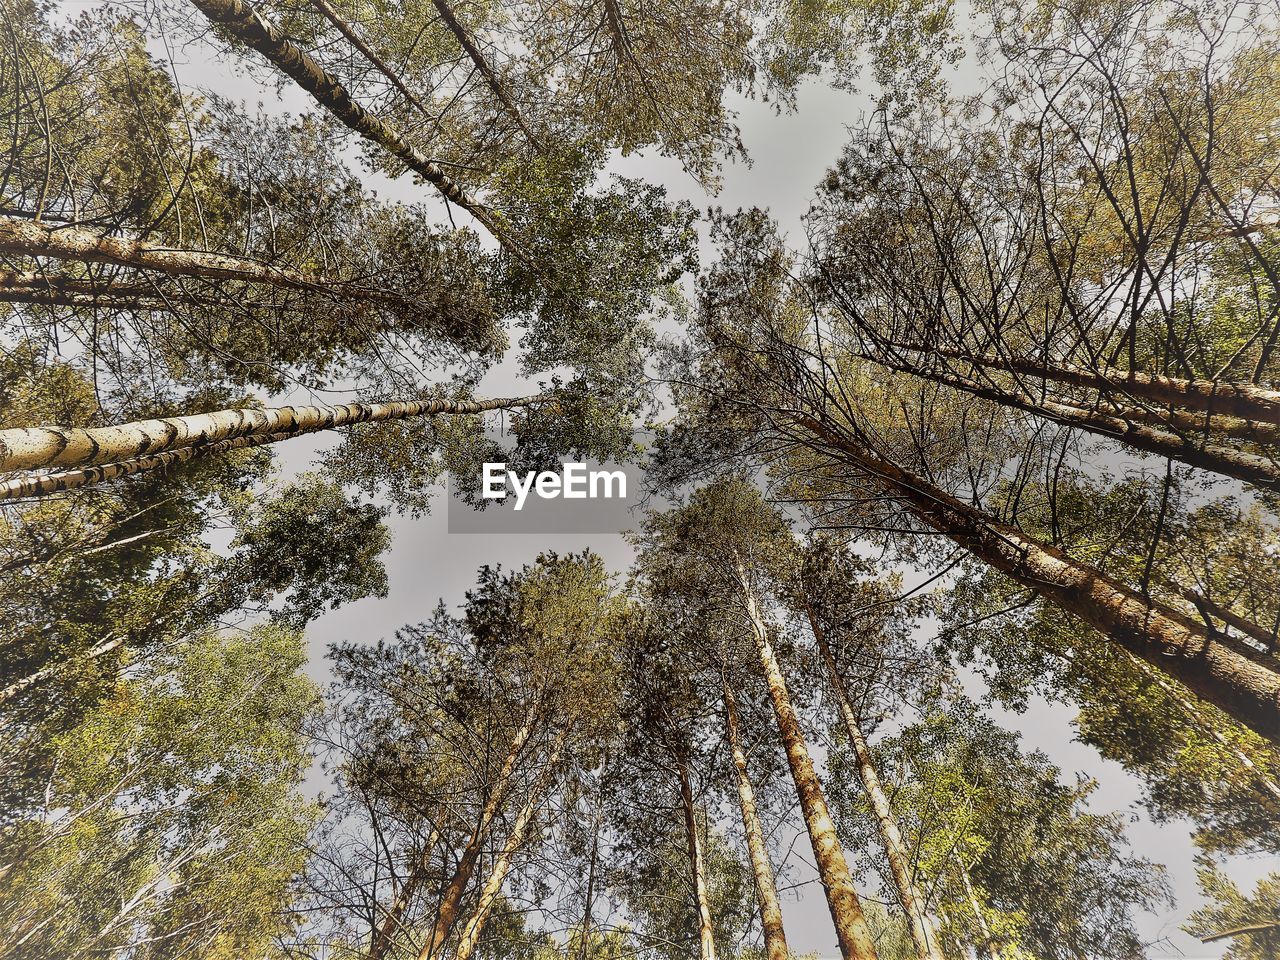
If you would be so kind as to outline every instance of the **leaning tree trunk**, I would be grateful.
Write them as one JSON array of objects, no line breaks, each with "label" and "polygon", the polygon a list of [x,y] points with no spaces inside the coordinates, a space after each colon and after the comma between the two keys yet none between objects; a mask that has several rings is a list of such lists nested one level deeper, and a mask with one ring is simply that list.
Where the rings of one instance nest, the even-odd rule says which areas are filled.
[{"label": "leaning tree trunk", "polygon": [[429,116],[431,112],[412,91],[410,91],[398,74],[366,43],[327,0],[310,0],[312,6],[333,25],[345,39],[359,52],[418,110]]},{"label": "leaning tree trunk", "polygon": [[384,914],[381,922],[376,923],[371,935],[369,949],[364,960],[382,960],[392,946],[395,934],[402,924],[403,917],[417,892],[425,881],[433,853],[441,837],[442,832],[439,826],[434,826],[413,869],[396,894],[390,906],[384,908],[379,903],[378,908]]},{"label": "leaning tree trunk", "polygon": [[470,213],[513,257],[527,262],[526,254],[508,233],[498,214],[470,196],[439,167],[388,124],[358,104],[338,79],[327,71],[277,27],[267,21],[242,0],[192,0],[195,6],[237,40],[261,54],[304,89],[322,107],[359,135],[383,147],[421,177],[432,184],[449,200]]},{"label": "leaning tree trunk", "polygon": [[[120,237],[82,227],[0,216],[0,252],[29,257],[42,257],[84,263],[105,263],[174,276],[256,283],[321,294],[339,299],[378,303],[421,311],[422,300],[392,291],[352,283],[324,275],[268,264],[251,258],[198,250],[177,249]],[[98,296],[139,298],[164,303],[157,290],[144,284],[100,283],[75,278],[43,277],[35,273],[6,271],[0,274],[0,299],[65,294],[75,305]]]},{"label": "leaning tree trunk", "polygon": [[1099,630],[1118,645],[1156,667],[1265,738],[1280,742],[1280,673],[1265,663],[1266,656],[1237,640],[1208,632],[1205,627],[1179,612],[1156,603],[1058,549],[1046,545],[949,494],[915,474],[878,455],[831,424],[800,413],[795,421],[901,502],[919,521],[943,534],[981,560]]},{"label": "leaning tree trunk", "polygon": [[292,436],[354,424],[437,414],[473,414],[528,405],[539,399],[535,397],[472,401],[450,400],[419,400],[345,404],[331,407],[303,406],[228,409],[209,413],[139,421],[98,428],[34,427],[0,430],[0,472],[52,467],[84,466],[134,459],[176,449],[201,446],[228,439],[283,434]]},{"label": "leaning tree trunk", "polygon": [[778,662],[745,568],[738,559],[737,573],[747,615],[752,625],[757,650],[811,843],[844,960],[876,960],[874,941],[864,915],[820,784],[818,779]]},{"label": "leaning tree trunk", "polygon": [[457,922],[463,897],[473,876],[482,844],[510,789],[519,758],[535,729],[538,713],[536,708],[528,713],[522,725],[513,736],[506,756],[490,791],[484,807],[468,838],[457,868],[443,891],[436,917],[426,941],[419,954],[419,960],[431,960],[439,955],[439,951],[452,932]]},{"label": "leaning tree trunk", "polygon": [[442,20],[481,75],[504,109],[534,149],[540,153],[545,152],[542,144],[526,123],[522,114],[514,102],[510,98],[495,71],[463,26],[446,0],[433,0],[434,5]]},{"label": "leaning tree trunk", "polygon": [[892,348],[958,359],[974,366],[1020,373],[1040,379],[1126,395],[1150,403],[1271,424],[1280,424],[1280,391],[1266,389],[1253,384],[1194,379],[1183,379],[1106,367],[1092,368],[971,352],[941,346],[889,343]]},{"label": "leaning tree trunk", "polygon": [[1000,954],[970,880],[968,871],[964,864],[959,864],[959,871],[970,908],[974,915],[976,924],[980,935],[983,941],[983,948],[991,960],[1001,960]]},{"label": "leaning tree trunk", "polygon": [[681,755],[677,760],[677,767],[681,805],[683,810],[689,862],[698,921],[698,934],[701,960],[715,960],[716,953],[704,848],[698,827],[688,767],[687,757]]},{"label": "leaning tree trunk", "polygon": [[482,889],[477,906],[463,929],[452,960],[470,960],[478,945],[480,936],[491,909],[500,893],[516,854],[524,844],[528,829],[545,796],[552,779],[568,729],[566,727],[558,737],[544,769],[530,789],[495,863]]},{"label": "leaning tree trunk", "polygon": [[938,937],[926,910],[925,899],[915,883],[910,866],[910,857],[874,763],[874,759],[827,641],[826,633],[806,601],[806,612],[848,735],[854,750],[860,777],[872,808],[899,902],[908,921],[909,929],[919,960],[944,960]]},{"label": "leaning tree trunk", "polygon": [[1026,411],[1055,423],[1084,430],[1125,444],[1135,449],[1169,458],[1206,470],[1272,490],[1280,489],[1280,466],[1268,458],[1216,443],[1195,442],[1168,431],[1130,420],[1112,412],[1090,409],[1046,398],[1036,399],[1020,392],[977,384],[963,378],[863,353],[866,359],[891,369],[966,392],[1000,405]]},{"label": "leaning tree trunk", "polygon": [[790,960],[774,874],[772,869],[756,804],[754,790],[749,774],[746,754],[742,746],[736,701],[727,679],[723,685],[723,694],[726,711],[726,724],[735,771],[743,823],[757,896],[767,960]]},{"label": "leaning tree trunk", "polygon": [[126,635],[118,634],[103,641],[69,661],[63,661],[41,668],[26,676],[11,683],[0,689],[0,705],[63,671],[71,665],[80,666],[86,665],[120,647],[125,643]]}]

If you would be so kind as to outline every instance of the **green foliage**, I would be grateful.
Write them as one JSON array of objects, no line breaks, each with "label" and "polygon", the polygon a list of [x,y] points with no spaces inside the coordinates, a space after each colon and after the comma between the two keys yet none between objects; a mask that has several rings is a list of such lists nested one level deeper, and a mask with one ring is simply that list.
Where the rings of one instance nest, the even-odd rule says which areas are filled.
[{"label": "green foliage", "polygon": [[1184,927],[1189,933],[1204,938],[1224,939],[1221,935],[1226,934],[1229,945],[1224,957],[1228,960],[1267,960],[1280,950],[1280,874],[1273,874],[1260,880],[1252,895],[1247,895],[1224,873],[1210,866],[1203,866],[1199,872],[1201,889],[1212,900],[1211,904],[1195,912]]}]

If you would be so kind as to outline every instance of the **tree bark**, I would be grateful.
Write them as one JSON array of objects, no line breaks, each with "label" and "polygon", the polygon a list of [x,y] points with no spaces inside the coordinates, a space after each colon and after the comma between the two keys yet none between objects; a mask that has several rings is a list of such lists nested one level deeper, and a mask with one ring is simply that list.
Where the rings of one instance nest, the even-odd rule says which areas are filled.
[{"label": "tree bark", "polygon": [[534,149],[540,153],[545,152],[539,138],[534,134],[525,121],[520,111],[510,98],[494,70],[458,19],[446,0],[433,0],[434,5],[442,20],[480,73],[502,106]]},{"label": "tree bark", "polygon": [[11,480],[0,482],[0,501],[43,496],[91,485],[117,478],[155,471],[173,465],[235,449],[264,445],[289,439],[296,435],[291,432],[232,438],[197,447],[183,447],[148,456],[79,469],[22,475]]},{"label": "tree bark", "polygon": [[757,809],[753,785],[750,779],[746,755],[741,742],[739,719],[734,695],[726,679],[723,685],[723,694],[726,711],[726,723],[737,784],[743,823],[757,896],[767,960],[790,960],[775,879],[764,838],[764,833]]},{"label": "tree bark", "polygon": [[[0,216],[0,253],[88,263],[105,263],[177,276],[258,283],[321,294],[340,299],[378,303],[420,311],[422,300],[390,291],[353,284],[323,275],[267,264],[249,258],[206,251],[177,249],[110,235],[83,227]],[[0,298],[37,295],[45,291],[50,297],[60,294],[94,297],[99,295],[150,298],[164,304],[156,291],[141,284],[126,285],[100,284],[69,278],[44,277],[38,274],[4,271],[0,276]]]},{"label": "tree bark", "polygon": [[527,742],[534,732],[538,714],[536,708],[529,711],[522,725],[515,734],[479,817],[471,832],[455,872],[444,889],[435,920],[426,942],[419,953],[419,960],[431,960],[439,956],[439,951],[452,932],[456,923],[464,894],[473,876],[482,844],[510,789],[516,766]]},{"label": "tree bark", "polygon": [[893,348],[962,360],[975,366],[1020,373],[1047,380],[1109,392],[1118,392],[1154,404],[1225,415],[1245,420],[1280,425],[1280,392],[1249,384],[1196,379],[1182,379],[1105,367],[1094,369],[1073,365],[1048,363],[1019,358],[973,353],[948,347],[890,343]]},{"label": "tree bark", "polygon": [[1267,739],[1280,743],[1280,675],[1262,662],[1264,655],[1232,638],[1210,633],[1189,617],[1152,601],[1056,548],[1044,544],[951,495],[851,439],[830,424],[799,413],[796,422],[900,501],[912,515],[1007,576],[1085,621],[1126,650],[1137,655]]},{"label": "tree bark", "polygon": [[844,960],[876,960],[874,941],[864,915],[832,820],[778,662],[745,568],[738,559],[737,574],[747,615],[752,625],[757,650],[811,843]]},{"label": "tree bark", "polygon": [[879,778],[874,759],[826,638],[825,631],[806,601],[806,612],[848,735],[854,750],[861,781],[870,801],[899,902],[905,914],[917,956],[921,960],[944,960],[939,939],[926,910],[925,899],[916,885],[910,866],[910,856],[896,821],[893,817],[888,797]]},{"label": "tree bark", "polygon": [[477,905],[463,929],[453,960],[470,960],[478,945],[480,936],[493,904],[499,895],[515,856],[524,844],[528,828],[545,797],[553,776],[567,732],[567,728],[559,736],[543,770],[531,788],[481,892]]},{"label": "tree bark", "polygon": [[682,808],[684,816],[688,858],[690,863],[693,889],[698,920],[698,934],[701,960],[716,960],[713,923],[711,914],[704,849],[698,827],[686,757],[682,756],[677,759],[677,767]]},{"label": "tree bark", "polygon": [[292,436],[354,424],[437,414],[466,415],[530,405],[537,397],[471,401],[453,400],[419,400],[345,404],[332,407],[311,406],[228,409],[209,413],[140,421],[97,428],[32,427],[0,430],[0,472],[51,467],[71,467],[133,459],[180,448],[202,446],[226,439],[284,434]]},{"label": "tree bark", "polygon": [[355,102],[341,82],[242,0],[191,0],[208,18],[236,39],[265,57],[313,97],[318,104],[359,135],[383,147],[421,177],[435,186],[446,198],[471,214],[510,254],[523,262],[528,258],[508,233],[498,214],[467,194],[465,190],[389,125]]},{"label": "tree bark", "polygon": [[1056,423],[1080,429],[1124,443],[1136,449],[1177,460],[1196,467],[1273,490],[1280,489],[1280,466],[1267,458],[1219,444],[1191,442],[1175,434],[1102,411],[1096,411],[1048,399],[1036,400],[1022,393],[980,385],[961,378],[865,354],[873,362],[904,373],[960,390],[1001,405],[1026,411]]}]

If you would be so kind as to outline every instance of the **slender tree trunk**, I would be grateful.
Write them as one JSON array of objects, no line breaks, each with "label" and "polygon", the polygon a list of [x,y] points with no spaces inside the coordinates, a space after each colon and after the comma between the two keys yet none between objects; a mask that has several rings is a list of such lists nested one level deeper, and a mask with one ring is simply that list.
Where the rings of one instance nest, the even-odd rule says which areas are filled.
[{"label": "slender tree trunk", "polygon": [[382,960],[392,945],[395,934],[401,925],[403,917],[416,893],[426,878],[432,856],[441,836],[441,831],[438,826],[433,828],[417,862],[390,905],[385,909],[382,921],[376,924],[371,935],[370,948],[366,956],[367,960]]},{"label": "slender tree trunk", "polygon": [[417,400],[380,403],[356,403],[327,407],[310,406],[230,409],[201,414],[140,421],[97,428],[32,427],[0,430],[0,471],[77,466],[132,459],[179,448],[201,446],[226,439],[277,434],[297,435],[354,424],[437,414],[471,414],[530,405],[537,397],[472,401],[448,400]]},{"label": "slender tree trunk", "polygon": [[520,246],[509,235],[498,214],[467,194],[465,190],[388,124],[358,104],[337,78],[329,73],[274,25],[268,22],[243,0],[191,0],[205,15],[239,41],[265,57],[313,97],[318,104],[363,138],[379,144],[421,177],[435,186],[446,198],[467,211],[490,232],[511,255],[524,262],[528,260]]},{"label": "slender tree trunk", "polygon": [[52,494],[95,484],[116,478],[154,471],[170,466],[240,448],[264,445],[289,439],[297,434],[278,433],[232,438],[197,447],[183,447],[149,456],[74,470],[27,474],[11,480],[0,482],[0,501]]},{"label": "slender tree trunk", "polygon": [[741,742],[739,719],[734,695],[726,679],[722,687],[726,711],[727,729],[735,771],[743,823],[756,890],[767,960],[790,960],[776,885],[755,800],[754,788],[750,779],[746,755]]},{"label": "slender tree trunk", "polygon": [[874,941],[864,915],[820,784],[818,779],[779,665],[745,568],[738,559],[737,573],[747,614],[752,626],[758,653],[798,796],[844,960],[876,960]]},{"label": "slender tree trunk", "polygon": [[567,728],[559,736],[544,769],[532,786],[481,892],[476,908],[464,927],[453,960],[471,960],[493,904],[499,895],[515,856],[524,843],[528,829],[543,800],[554,776],[554,770],[567,734]]},{"label": "slender tree trunk", "polygon": [[[420,311],[424,305],[420,299],[385,290],[346,282],[319,274],[272,265],[249,258],[206,251],[180,249],[114,236],[80,226],[55,224],[0,215],[0,252],[29,257],[42,257],[85,263],[106,263],[175,276],[269,284],[273,286],[321,294],[340,299],[379,303]],[[164,304],[156,290],[144,284],[99,283],[74,278],[44,277],[35,273],[5,271],[0,277],[0,297],[7,295],[66,294],[78,304],[83,298],[111,297],[150,298]]]},{"label": "slender tree trunk", "polygon": [[1208,380],[1174,378],[1102,366],[1095,369],[1073,365],[1048,363],[1024,359],[976,353],[941,346],[889,343],[892,348],[958,359],[976,366],[1021,373],[1041,379],[1127,395],[1157,405],[1166,405],[1272,424],[1280,424],[1280,391],[1271,390],[1248,383],[1219,382]]},{"label": "slender tree trunk", "polygon": [[521,112],[510,98],[495,71],[456,16],[454,12],[446,0],[433,0],[434,5],[442,20],[472,62],[504,109],[534,149],[540,153],[544,152],[541,142],[526,123]]},{"label": "slender tree trunk", "polygon": [[354,48],[364,56],[413,106],[430,117],[431,112],[413,92],[409,90],[397,73],[370,47],[326,0],[311,0],[313,7],[325,17]]},{"label": "slender tree trunk", "polygon": [[[39,669],[39,670],[0,689],[0,705],[55,675],[66,670],[69,664],[66,660]],[[125,641],[125,635],[117,635],[108,638],[75,658],[71,661],[78,664],[88,663],[107,654],[123,645]]]},{"label": "slender tree trunk", "polygon": [[978,384],[962,378],[869,355],[863,355],[874,362],[901,372],[960,390],[1001,405],[1027,411],[1050,421],[1122,442],[1136,449],[1177,460],[1202,469],[1238,479],[1272,490],[1280,489],[1280,466],[1265,457],[1249,453],[1224,445],[1190,441],[1173,433],[1129,420],[1109,412],[1093,410],[1048,399],[1036,400],[1022,393]]},{"label": "slender tree trunk", "polygon": [[915,883],[910,865],[910,856],[896,821],[893,817],[888,797],[879,778],[874,759],[827,641],[825,631],[806,601],[806,612],[848,735],[854,750],[860,777],[875,816],[882,846],[889,864],[899,902],[906,916],[917,955],[921,960],[944,960],[939,940],[927,913],[925,899]]},{"label": "slender tree trunk", "polygon": [[917,518],[1001,572],[1093,626],[1117,644],[1184,684],[1192,691],[1269,740],[1280,741],[1280,674],[1261,662],[1266,656],[1231,638],[1211,634],[1202,626],[1179,612],[1153,602],[1086,565],[971,506],[845,436],[832,425],[800,413],[795,422],[885,488]]},{"label": "slender tree trunk", "polygon": [[983,948],[991,960],[1001,960],[998,950],[970,880],[967,868],[963,864],[959,864],[959,871],[970,908],[974,915],[976,924],[983,941]]},{"label": "slender tree trunk", "polygon": [[1274,650],[1277,640],[1276,630],[1267,630],[1255,622],[1232,612],[1231,610],[1190,588],[1183,587],[1178,590],[1179,595],[1191,603],[1205,614],[1215,617],[1264,646],[1269,651]]},{"label": "slender tree trunk", "polygon": [[682,756],[677,759],[677,767],[682,808],[684,816],[688,858],[690,865],[692,883],[698,919],[698,930],[701,960],[716,960],[713,923],[711,913],[705,856],[694,805],[687,758]]},{"label": "slender tree trunk", "polygon": [[592,923],[593,906],[598,858],[598,848],[599,832],[602,824],[601,813],[598,807],[596,814],[593,818],[593,828],[592,845],[585,891],[583,917],[580,930],[580,943],[578,953],[578,960],[586,960],[590,947],[590,931]]},{"label": "slender tree trunk", "polygon": [[1264,796],[1263,801],[1276,815],[1280,817],[1280,785],[1254,763],[1249,756],[1232,743],[1215,727],[1202,721],[1194,704],[1187,699],[1180,690],[1170,683],[1148,664],[1136,656],[1130,655],[1136,667],[1178,704],[1191,724],[1204,735],[1232,754],[1240,763],[1248,775],[1252,777]]},{"label": "slender tree trunk", "polygon": [[463,897],[473,876],[483,842],[497,814],[508,795],[519,758],[534,731],[538,713],[536,708],[528,713],[523,724],[512,738],[508,751],[479,817],[471,832],[455,872],[444,889],[434,923],[427,939],[419,954],[419,960],[432,960],[440,955],[440,950],[456,925]]}]

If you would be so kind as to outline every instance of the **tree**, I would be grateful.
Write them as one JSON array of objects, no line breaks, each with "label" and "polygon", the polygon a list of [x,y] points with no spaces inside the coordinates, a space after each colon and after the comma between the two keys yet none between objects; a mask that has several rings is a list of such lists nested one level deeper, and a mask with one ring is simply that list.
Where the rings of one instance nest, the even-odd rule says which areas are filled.
[{"label": "tree", "polygon": [[[942,935],[956,954],[970,948],[994,956],[1076,957],[1127,957],[1143,950],[1132,924],[1132,910],[1160,904],[1168,895],[1158,866],[1125,854],[1121,816],[1089,813],[1085,802],[1095,783],[1061,783],[1058,770],[1041,754],[1023,754],[1014,736],[981,717],[972,703],[958,700],[941,704],[921,722],[882,742],[876,754],[881,770],[896,783],[891,797],[896,816],[908,832],[921,875],[926,878],[943,923]],[[842,789],[833,791],[847,837],[877,831],[872,805]],[[841,771],[860,762],[843,751],[834,762]]]}]

